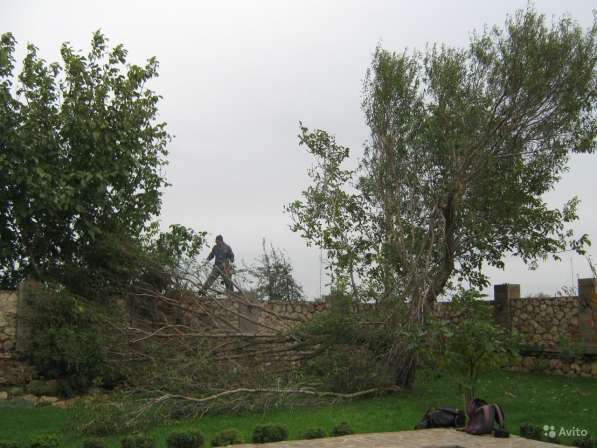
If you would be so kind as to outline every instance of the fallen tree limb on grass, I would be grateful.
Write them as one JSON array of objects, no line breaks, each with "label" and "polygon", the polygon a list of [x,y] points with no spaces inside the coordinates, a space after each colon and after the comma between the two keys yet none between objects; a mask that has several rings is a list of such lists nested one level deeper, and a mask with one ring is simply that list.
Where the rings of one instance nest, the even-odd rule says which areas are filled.
[{"label": "fallen tree limb on grass", "polygon": [[338,393],[327,391],[321,392],[308,389],[282,389],[260,388],[239,388],[225,391],[202,398],[193,397],[175,394],[165,394],[155,400],[157,402],[161,402],[169,399],[173,399],[191,401],[197,403],[202,403],[215,400],[227,396],[245,393],[254,394],[264,394],[268,393],[283,394],[296,394],[309,395],[319,397],[329,397],[345,399],[349,399],[356,398],[381,392],[397,392],[403,390],[399,387],[394,385],[369,389],[352,393]]}]

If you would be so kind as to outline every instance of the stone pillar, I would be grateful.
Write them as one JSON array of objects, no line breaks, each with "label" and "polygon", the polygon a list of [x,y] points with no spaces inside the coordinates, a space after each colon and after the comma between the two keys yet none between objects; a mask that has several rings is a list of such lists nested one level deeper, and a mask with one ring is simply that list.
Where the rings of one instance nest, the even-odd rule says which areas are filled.
[{"label": "stone pillar", "polygon": [[597,350],[597,279],[593,278],[586,278],[582,279],[578,279],[579,302],[578,307],[578,329],[579,341],[585,348],[592,349],[589,351]]},{"label": "stone pillar", "polygon": [[512,328],[512,317],[510,304],[511,300],[520,299],[520,284],[502,284],[500,285],[494,285],[494,314],[496,322],[509,330]]}]

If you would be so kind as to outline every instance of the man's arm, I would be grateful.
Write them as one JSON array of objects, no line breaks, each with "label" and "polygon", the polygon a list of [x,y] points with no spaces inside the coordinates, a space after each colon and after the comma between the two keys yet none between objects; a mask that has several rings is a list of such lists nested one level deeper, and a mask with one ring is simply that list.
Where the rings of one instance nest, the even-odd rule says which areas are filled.
[{"label": "man's arm", "polygon": [[211,251],[207,258],[207,261],[209,261],[214,258],[215,254],[215,246]]},{"label": "man's arm", "polygon": [[234,254],[230,246],[228,246],[229,252],[229,253],[228,257],[231,263],[234,263]]}]

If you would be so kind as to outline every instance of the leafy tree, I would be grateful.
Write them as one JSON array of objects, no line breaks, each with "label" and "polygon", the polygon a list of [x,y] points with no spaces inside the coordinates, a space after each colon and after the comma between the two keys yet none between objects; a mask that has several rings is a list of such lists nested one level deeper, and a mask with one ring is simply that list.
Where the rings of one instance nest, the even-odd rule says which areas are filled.
[{"label": "leafy tree", "polygon": [[460,290],[452,299],[451,304],[444,304],[449,310],[429,321],[426,330],[424,356],[438,369],[446,372],[453,377],[463,393],[465,406],[469,400],[477,397],[479,378],[512,364],[518,355],[519,344],[518,337],[496,323],[490,305],[482,300],[482,295],[473,290]]},{"label": "leafy tree", "polygon": [[302,287],[298,285],[292,274],[293,268],[290,261],[286,256],[283,251],[275,249],[272,244],[268,250],[265,238],[262,241],[263,254],[257,258],[256,263],[253,267],[249,268],[249,272],[254,278],[256,282],[256,286],[255,290],[258,298],[266,298],[270,300],[281,300],[285,301],[298,300],[303,299],[303,292]]},{"label": "leafy tree", "polygon": [[[102,287],[101,292],[129,292],[136,288],[150,289],[164,292],[169,289],[182,289],[190,287],[188,275],[197,269],[197,258],[206,243],[206,232],[196,231],[179,224],[170,225],[166,232],[159,232],[158,222],[153,222],[147,228],[146,232],[138,239],[116,235],[106,235],[96,246],[94,253],[89,254],[94,273],[86,273],[87,283],[91,274]],[[90,296],[89,288],[85,288],[87,292],[86,296]]]},{"label": "leafy tree", "polygon": [[[488,284],[482,269],[484,265],[503,267],[505,254],[519,255],[526,263],[571,248],[581,253],[588,242],[586,234],[575,240],[566,225],[577,218],[578,199],[574,198],[561,209],[551,209],[542,199],[543,194],[553,188],[566,168],[571,153],[593,153],[597,136],[596,105],[597,21],[586,33],[569,18],[563,18],[548,27],[543,16],[528,8],[507,19],[504,29],[492,28],[472,36],[469,47],[461,49],[435,45],[423,52],[397,54],[378,48],[364,83],[363,109],[371,134],[358,170],[346,170],[341,165],[349,156],[349,149],[340,145],[327,132],[301,127],[300,141],[318,161],[310,173],[313,183],[289,208],[294,228],[310,242],[326,249],[335,261],[336,274],[360,279],[360,290],[387,306],[387,331],[396,331],[397,320],[413,330],[421,326],[437,298],[451,283],[465,280],[475,287]],[[401,349],[398,335],[393,355],[396,359],[398,384],[412,382],[413,356]]]},{"label": "leafy tree", "polygon": [[111,240],[137,242],[161,208],[161,188],[167,185],[161,170],[166,163],[166,146],[170,138],[164,124],[157,121],[159,96],[146,87],[147,82],[157,76],[158,62],[152,57],[144,66],[126,64],[127,51],[120,44],[109,50],[106,39],[99,31],[93,34],[90,53],[82,55],[67,44],[61,46],[62,62],[49,64],[40,57],[36,46],[28,45],[21,72],[15,80],[14,38],[9,32],[0,38],[0,208],[0,287],[14,287],[26,275],[42,278],[49,276],[74,282],[79,272],[93,273],[104,254],[102,250]]}]

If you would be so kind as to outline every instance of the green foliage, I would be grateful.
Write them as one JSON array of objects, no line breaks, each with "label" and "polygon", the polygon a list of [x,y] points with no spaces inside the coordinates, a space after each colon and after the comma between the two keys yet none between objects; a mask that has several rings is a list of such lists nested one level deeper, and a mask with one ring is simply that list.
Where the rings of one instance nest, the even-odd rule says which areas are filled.
[{"label": "green foliage", "polygon": [[[428,375],[422,370],[417,378],[417,387],[415,391],[405,391],[362,399],[336,401],[332,406],[322,405],[303,407],[294,405],[273,410],[256,409],[252,412],[245,412],[207,415],[187,421],[183,426],[190,428],[200,427],[205,434],[213,435],[225,428],[234,427],[240,430],[248,442],[255,425],[262,421],[279,423],[288,426],[292,438],[298,438],[305,429],[323,425],[329,431],[336,422],[346,421],[352,423],[356,433],[371,433],[410,430],[429,406],[440,407],[448,403],[459,403],[460,395],[446,375]],[[520,373],[505,370],[481,379],[479,387],[480,395],[490,401],[498,401],[506,411],[507,426],[512,433],[518,435],[520,425],[526,421],[536,425],[555,424],[560,427],[586,429],[594,438],[597,433],[597,421],[594,417],[594,398],[597,393],[597,382],[590,379]],[[47,407],[26,408],[13,402],[0,403],[0,439],[19,441],[29,440],[51,428],[64,428],[64,447],[79,448],[86,437],[80,427],[72,425],[73,413],[77,408],[63,409],[51,406]],[[165,420],[151,424],[152,434],[165,445],[165,439],[174,429],[171,421]],[[129,408],[120,418],[124,421],[131,418],[133,408]],[[110,438],[112,445],[119,446],[115,438]],[[111,434],[117,434],[124,430],[117,428]],[[532,402],[532,416],[528,411]],[[573,437],[564,442],[572,442]]]},{"label": "green foliage", "polygon": [[88,439],[83,442],[82,447],[83,448],[106,448],[106,445],[102,440],[98,439]]},{"label": "green foliage", "polygon": [[265,443],[283,441],[288,439],[288,431],[287,427],[282,425],[267,424],[265,425],[260,425],[256,426],[254,430],[252,435],[252,439],[253,443]]},{"label": "green foliage", "polygon": [[148,436],[136,434],[137,435],[132,435],[124,437],[121,441],[121,448],[156,448],[156,443],[154,439]]},{"label": "green foliage", "polygon": [[178,224],[170,225],[167,232],[159,232],[159,225],[156,220],[148,228],[139,241],[113,236],[106,239],[100,247],[101,251],[97,258],[102,257],[101,270],[101,277],[114,288],[129,290],[136,288],[150,289],[158,291],[164,291],[170,289],[184,289],[190,285],[180,283],[181,276],[176,274],[178,270],[193,270],[196,259],[206,243],[206,232],[197,231]]},{"label": "green foliage", "polygon": [[75,391],[82,391],[94,384],[101,386],[110,375],[102,345],[102,339],[96,331],[94,313],[88,302],[57,285],[48,284],[27,288],[27,299],[31,305],[31,312],[27,317],[31,326],[31,344],[28,355],[33,366],[48,377],[63,378],[69,386],[61,388],[65,392],[69,388]]},{"label": "green foliage", "polygon": [[212,440],[211,443],[213,447],[230,446],[228,445],[243,444],[242,434],[236,429],[228,429],[218,433]]},{"label": "green foliage", "polygon": [[61,445],[60,440],[57,436],[53,435],[47,435],[38,437],[30,444],[28,448],[59,448]]},{"label": "green foliage", "polygon": [[264,237],[262,244],[263,252],[261,256],[257,258],[255,265],[249,268],[249,272],[256,281],[255,291],[258,298],[266,298],[270,300],[280,300],[284,301],[299,300],[303,298],[302,286],[298,285],[292,274],[293,268],[290,261],[282,250],[276,250],[272,244],[268,250]]},{"label": "green foliage", "polygon": [[585,437],[584,438],[580,438],[573,440],[572,445],[572,446],[580,448],[593,448],[597,447],[597,439],[593,439],[589,437]]},{"label": "green foliage", "polygon": [[520,436],[526,438],[536,440],[542,440],[543,436],[543,430],[541,427],[526,423],[520,426]]},{"label": "green foliage", "polygon": [[198,431],[186,431],[182,432],[174,432],[169,435],[166,442],[168,448],[201,448],[203,445],[204,439],[202,434]]},{"label": "green foliage", "polygon": [[105,361],[101,346],[100,339],[93,329],[85,330],[78,328],[55,328],[47,331],[43,337],[36,337],[32,342],[30,359],[33,365],[49,376],[59,378],[65,376],[69,378],[69,385],[77,390],[84,390],[92,385],[93,380],[102,376]]},{"label": "green foliage", "polygon": [[154,237],[149,243],[149,247],[152,254],[161,261],[164,265],[172,267],[178,266],[186,260],[193,259],[200,254],[206,243],[206,232],[198,232],[179,224],[169,225],[169,230],[166,232],[161,232]]},{"label": "green foliage", "polygon": [[558,346],[560,355],[563,359],[574,359],[582,355],[583,351],[577,342],[573,340],[570,336],[566,335],[562,335],[559,340]]},{"label": "green foliage", "polygon": [[314,439],[323,438],[327,437],[327,434],[324,428],[310,428],[305,431],[301,436],[302,439]]},{"label": "green foliage", "polygon": [[108,436],[119,433],[126,433],[132,430],[141,430],[141,426],[131,426],[127,417],[132,412],[134,404],[126,397],[115,392],[109,395],[102,395],[89,398],[85,400],[78,400],[70,411],[69,426],[75,433],[90,437],[101,437]]},{"label": "green foliage", "polygon": [[578,199],[573,198],[561,209],[550,209],[543,199],[543,193],[552,190],[566,168],[571,153],[594,153],[597,141],[597,95],[595,72],[597,65],[597,20],[587,32],[569,18],[549,22],[530,7],[508,18],[503,28],[493,27],[473,35],[466,49],[435,45],[411,54],[377,49],[364,83],[363,107],[370,134],[362,161],[354,172],[343,167],[349,156],[349,148],[337,144],[333,135],[321,130],[310,130],[301,125],[300,141],[315,158],[315,167],[308,172],[313,182],[299,199],[288,206],[294,229],[310,242],[326,250],[338,276],[362,279],[361,289],[374,292],[382,300],[393,298],[409,303],[414,311],[426,312],[451,281],[466,280],[475,288],[487,285],[484,266],[504,267],[503,256],[512,253],[529,262],[569,249],[582,253],[589,242],[586,234],[575,238],[567,226],[577,218]]},{"label": "green foliage", "polygon": [[346,422],[343,422],[338,425],[334,426],[334,427],[330,433],[332,437],[350,435],[354,433],[350,425]]},{"label": "green foliage", "polygon": [[493,372],[511,364],[517,358],[519,350],[516,336],[511,335],[508,330],[495,323],[492,313],[492,309],[487,302],[481,301],[482,295],[475,290],[461,290],[453,298],[449,306],[450,319],[439,317],[430,321],[426,338],[426,345],[421,353],[438,368],[451,373],[465,392],[465,401],[475,397],[476,386],[481,375]]},{"label": "green foliage", "polygon": [[176,403],[169,412],[169,418],[176,420],[184,420],[192,418],[196,414],[196,409],[190,404],[185,403],[181,404]]},{"label": "green foliage", "polygon": [[20,448],[20,446],[18,443],[10,441],[6,441],[0,440],[0,448]]},{"label": "green foliage", "polygon": [[54,396],[58,395],[60,389],[59,382],[55,380],[46,381],[38,380],[32,380],[27,386],[27,390],[28,392],[37,396],[47,395]]},{"label": "green foliage", "polygon": [[322,387],[333,392],[344,393],[356,392],[378,386],[391,384],[390,375],[387,371],[387,367],[377,359],[376,353],[366,346],[359,346],[355,344],[337,344],[325,348],[315,357],[307,362],[304,372],[310,377],[317,378],[323,383]]},{"label": "green foliage", "polygon": [[93,34],[90,52],[84,56],[65,43],[61,48],[62,62],[49,64],[40,57],[35,45],[28,45],[21,72],[15,79],[15,40],[9,32],[0,37],[0,150],[0,240],[0,287],[15,287],[24,276],[33,275],[38,278],[57,277],[73,286],[92,288],[103,280],[95,278],[96,268],[105,266],[103,258],[99,257],[101,247],[109,238],[137,241],[160,210],[162,189],[167,184],[163,177],[167,144],[170,139],[164,124],[157,122],[159,96],[145,86],[157,75],[158,62],[152,57],[144,66],[126,63],[127,51],[120,44],[109,50],[106,39],[99,31]]},{"label": "green foliage", "polygon": [[346,293],[334,289],[328,298],[331,310],[316,314],[312,320],[304,325],[300,331],[307,347],[317,347],[315,354],[308,359],[304,365],[304,373],[310,378],[322,384],[323,389],[341,393],[354,392],[380,386],[386,386],[392,383],[393,374],[386,363],[387,353],[390,348],[392,334],[387,332],[379,325],[369,325],[368,322],[380,320],[379,313],[375,309],[354,311],[351,299]]}]

